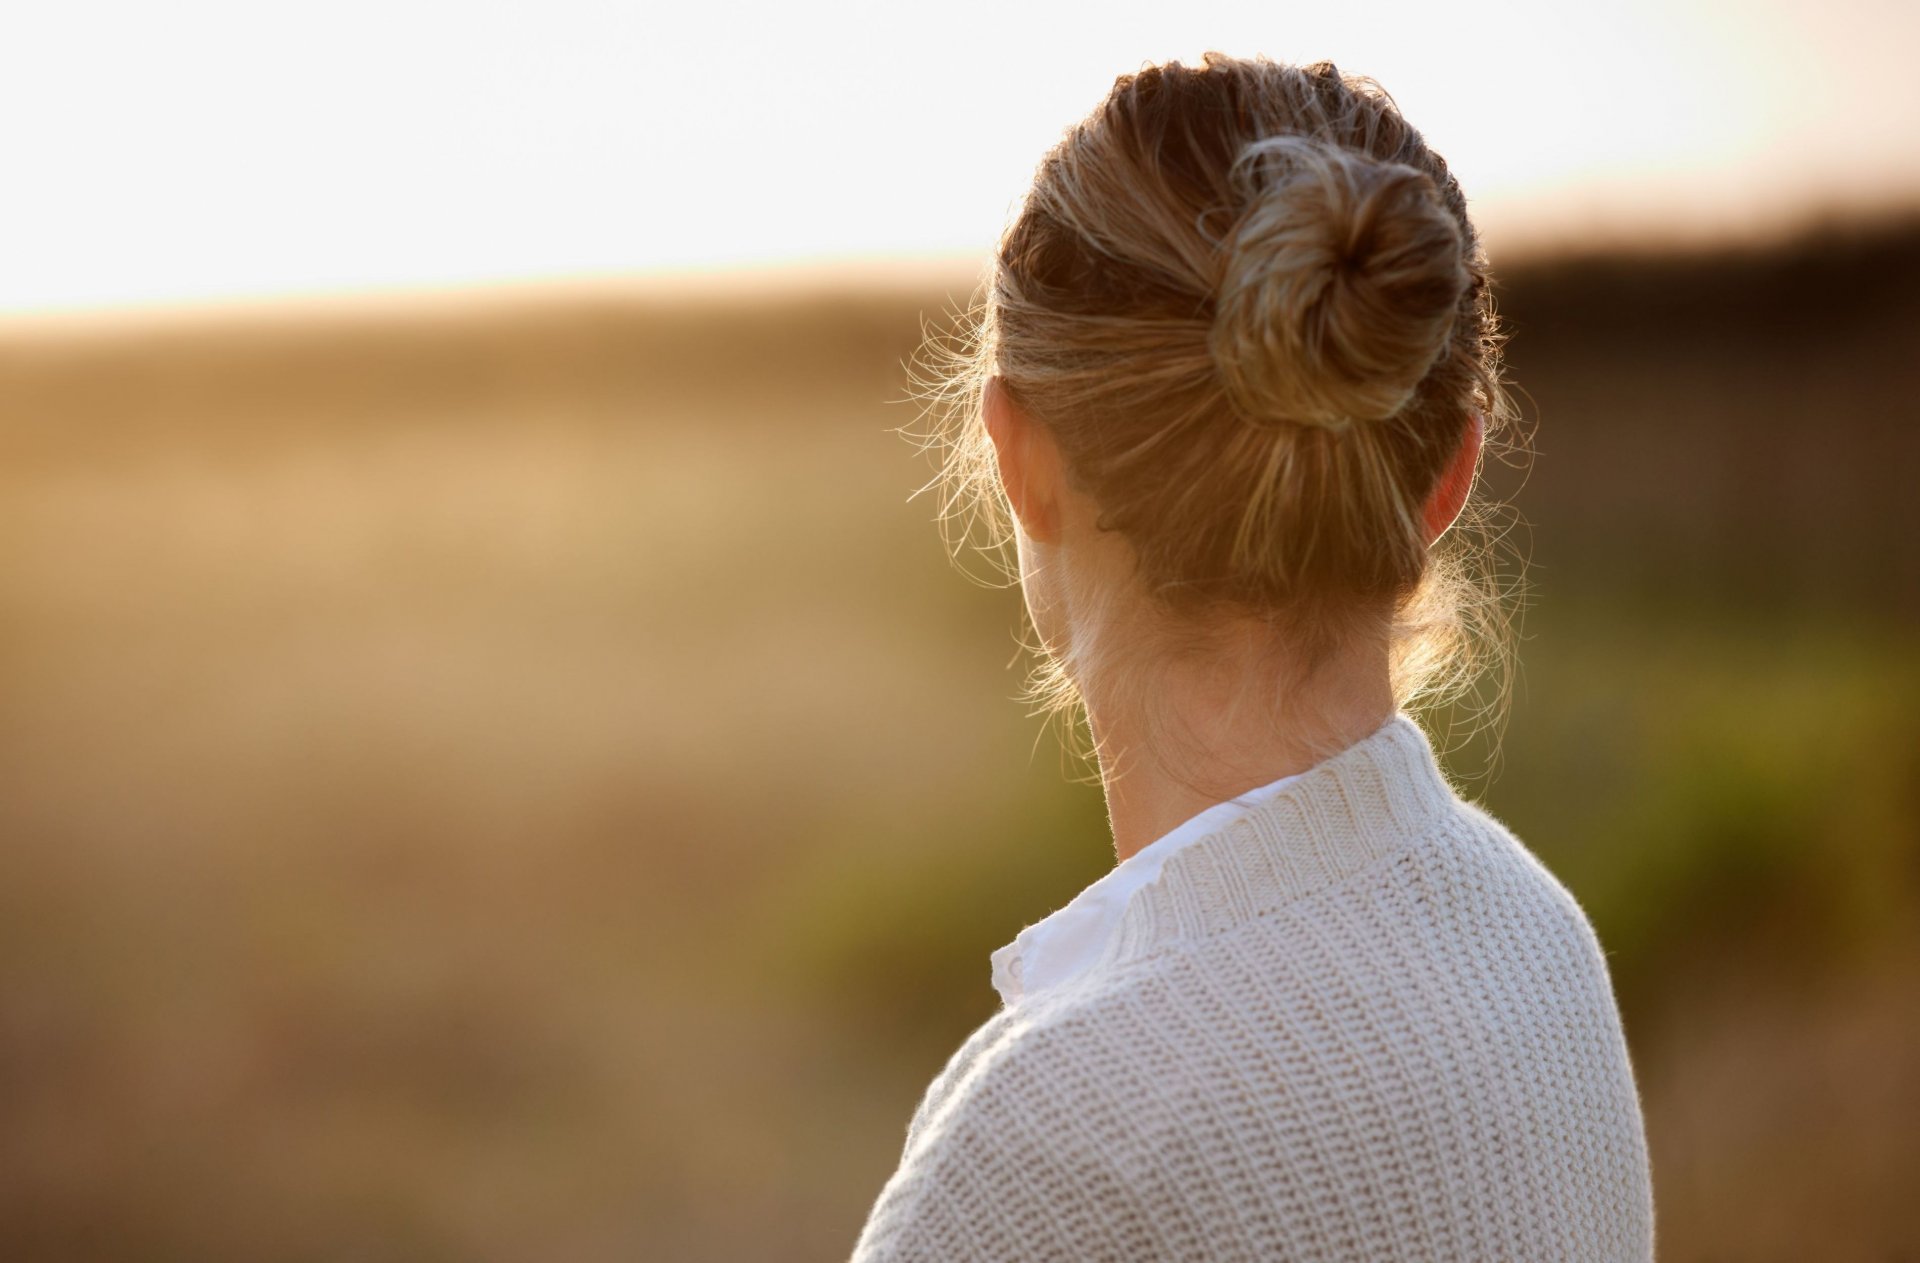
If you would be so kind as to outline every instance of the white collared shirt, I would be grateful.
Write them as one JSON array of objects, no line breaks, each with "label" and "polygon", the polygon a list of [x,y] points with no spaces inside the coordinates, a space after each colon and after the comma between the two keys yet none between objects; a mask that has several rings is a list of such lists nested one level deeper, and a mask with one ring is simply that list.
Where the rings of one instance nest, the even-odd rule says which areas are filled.
[{"label": "white collared shirt", "polygon": [[1071,902],[1021,931],[1015,940],[991,954],[992,982],[1006,1005],[1071,979],[1093,965],[1120,924],[1121,917],[1135,893],[1155,882],[1167,860],[1189,844],[1219,831],[1235,817],[1276,795],[1281,789],[1305,776],[1305,772],[1286,776],[1205,809],[1119,863],[1080,892]]}]

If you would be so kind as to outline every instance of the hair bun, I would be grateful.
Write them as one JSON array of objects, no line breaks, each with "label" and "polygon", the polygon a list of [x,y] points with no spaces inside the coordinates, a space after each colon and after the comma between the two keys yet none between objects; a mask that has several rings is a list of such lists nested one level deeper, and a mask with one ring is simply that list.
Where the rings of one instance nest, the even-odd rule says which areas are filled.
[{"label": "hair bun", "polygon": [[1388,418],[1404,407],[1445,347],[1469,280],[1460,229],[1426,174],[1404,164],[1388,162],[1301,136],[1281,134],[1248,143],[1235,162],[1231,177],[1244,211],[1226,242],[1209,349],[1234,405],[1252,419],[1335,427]]}]

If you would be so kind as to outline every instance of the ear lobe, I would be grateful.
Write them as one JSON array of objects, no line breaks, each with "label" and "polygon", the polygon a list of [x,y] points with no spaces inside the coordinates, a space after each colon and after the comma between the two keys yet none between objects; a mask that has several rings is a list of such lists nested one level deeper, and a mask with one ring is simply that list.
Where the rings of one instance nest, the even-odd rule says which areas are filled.
[{"label": "ear lobe", "polygon": [[1476,410],[1469,414],[1464,437],[1439,479],[1425,506],[1424,521],[1427,543],[1430,548],[1457,520],[1469,496],[1484,440],[1484,420]]},{"label": "ear lobe", "polygon": [[1006,392],[998,375],[988,377],[983,387],[982,409],[985,426],[995,449],[1000,481],[1019,524],[1031,538],[1041,542],[1051,542],[1057,533],[1057,476],[1052,442]]}]

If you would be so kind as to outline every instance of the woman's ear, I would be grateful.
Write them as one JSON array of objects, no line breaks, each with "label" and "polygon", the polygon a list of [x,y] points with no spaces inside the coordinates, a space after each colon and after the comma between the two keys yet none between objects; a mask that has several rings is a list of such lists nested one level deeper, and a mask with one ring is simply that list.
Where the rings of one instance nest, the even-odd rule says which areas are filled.
[{"label": "woman's ear", "polygon": [[1432,546],[1457,520],[1465,505],[1472,485],[1484,439],[1484,421],[1476,410],[1469,413],[1464,437],[1439,479],[1425,506],[1424,521],[1428,547]]},{"label": "woman's ear", "polygon": [[1058,448],[1051,435],[1022,410],[1005,389],[999,375],[988,376],[983,387],[982,410],[986,429],[995,449],[1000,481],[1022,530],[1036,542],[1051,543],[1058,538],[1061,518],[1062,464]]}]

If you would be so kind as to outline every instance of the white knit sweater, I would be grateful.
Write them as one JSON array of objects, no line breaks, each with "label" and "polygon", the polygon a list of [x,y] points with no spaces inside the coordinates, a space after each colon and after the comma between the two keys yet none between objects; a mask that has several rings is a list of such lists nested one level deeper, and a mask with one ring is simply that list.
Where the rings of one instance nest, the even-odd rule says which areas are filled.
[{"label": "white knit sweater", "polygon": [[1399,712],[1378,730],[1178,850],[1151,883],[1133,893],[1094,965],[1003,1008],[968,1037],[930,1085],[910,1121],[901,1163],[881,1191],[853,1252],[855,1260],[1639,1260],[1652,1257],[1652,1194],[1638,1097],[1603,956],[1589,923],[1571,895],[1499,821],[1454,793],[1417,722]]}]

